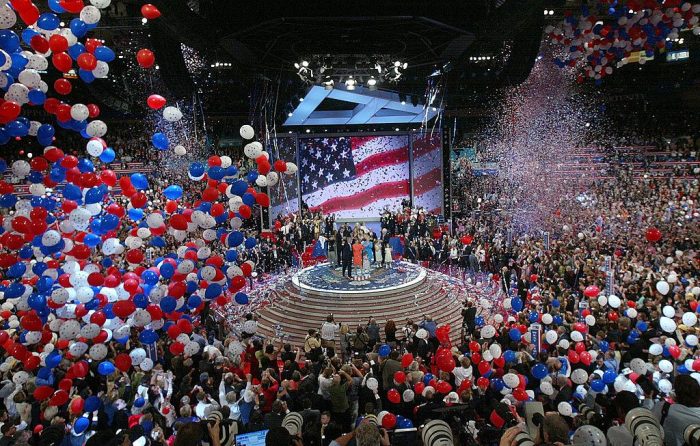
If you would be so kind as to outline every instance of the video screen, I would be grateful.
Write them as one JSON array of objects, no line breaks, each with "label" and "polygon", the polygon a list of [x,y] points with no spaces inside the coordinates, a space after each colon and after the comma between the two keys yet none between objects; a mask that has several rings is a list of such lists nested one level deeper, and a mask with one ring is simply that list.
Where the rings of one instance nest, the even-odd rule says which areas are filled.
[{"label": "video screen", "polygon": [[410,196],[409,135],[398,135],[380,136],[371,136],[323,137],[299,138],[299,170],[302,199],[305,205],[313,212],[321,210],[324,214],[335,214],[336,218],[346,219],[378,218],[385,209],[400,211],[402,200],[408,200]]},{"label": "video screen", "polygon": [[[282,173],[280,176],[280,180],[275,186],[270,186],[268,191],[270,198],[270,217],[273,222],[279,214],[285,216],[299,211],[299,193],[297,179],[297,175],[289,175]],[[275,159],[282,159],[288,162],[296,162],[296,138],[292,137],[281,137],[273,140],[273,146],[268,148],[268,151],[273,154]]]},{"label": "video screen", "polygon": [[413,134],[413,168],[414,196],[413,203],[414,207],[421,207],[433,213],[439,214],[443,212],[442,165],[442,145],[440,131],[431,133],[421,133]]}]

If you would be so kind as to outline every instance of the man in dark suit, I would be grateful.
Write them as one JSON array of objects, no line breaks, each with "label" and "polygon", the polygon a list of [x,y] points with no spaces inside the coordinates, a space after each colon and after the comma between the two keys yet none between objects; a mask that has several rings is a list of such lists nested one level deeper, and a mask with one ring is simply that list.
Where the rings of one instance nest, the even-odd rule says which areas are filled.
[{"label": "man in dark suit", "polygon": [[[341,252],[342,257],[342,261],[343,275],[345,277],[352,278],[352,250],[347,238],[343,241],[342,254]],[[347,268],[347,277],[345,272]]]},{"label": "man in dark suit", "polygon": [[341,266],[341,256],[343,243],[343,239],[340,228],[335,234],[335,245],[337,261],[337,266]]}]

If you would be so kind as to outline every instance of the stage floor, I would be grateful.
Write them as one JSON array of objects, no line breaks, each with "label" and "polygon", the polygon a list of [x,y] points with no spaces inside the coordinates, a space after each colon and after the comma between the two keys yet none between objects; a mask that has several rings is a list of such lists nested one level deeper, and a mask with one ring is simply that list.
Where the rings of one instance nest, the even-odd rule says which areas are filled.
[{"label": "stage floor", "polygon": [[[395,262],[393,268],[372,268],[368,280],[350,280],[342,276],[342,269],[334,264],[324,263],[300,270],[292,279],[293,284],[303,291],[328,294],[350,294],[355,295],[366,294],[375,295],[379,292],[391,292],[412,287],[424,281],[426,277],[425,269],[417,265],[406,262]],[[357,273],[353,269],[353,274]]]}]

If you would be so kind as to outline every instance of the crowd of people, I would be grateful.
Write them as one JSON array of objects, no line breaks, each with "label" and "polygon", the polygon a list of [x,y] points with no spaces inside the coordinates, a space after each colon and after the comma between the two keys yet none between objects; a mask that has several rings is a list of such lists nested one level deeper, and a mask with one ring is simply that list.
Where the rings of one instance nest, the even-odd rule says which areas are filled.
[{"label": "crowd of people", "polygon": [[[83,377],[73,377],[68,390],[72,400],[94,405],[94,422],[82,432],[73,424],[85,406],[76,411],[70,401],[57,407],[39,401],[34,394],[46,381],[23,375],[21,363],[9,361],[3,367],[3,444],[83,444],[88,436],[87,444],[183,444],[210,436],[212,445],[233,434],[269,429],[268,436],[283,444],[286,429],[280,428],[288,412],[299,412],[304,420],[296,444],[348,444],[354,435],[356,445],[389,444],[386,431],[422,425],[432,418],[449,422],[455,444],[510,444],[520,420],[527,400],[542,402],[545,413],[537,443],[569,443],[588,406],[596,412],[593,422],[613,445],[632,445],[634,435],[624,425],[624,415],[637,407],[650,408],[664,427],[665,445],[682,446],[684,427],[700,420],[700,355],[697,346],[698,270],[698,181],[651,178],[637,183],[623,170],[613,179],[591,184],[584,190],[559,191],[558,210],[540,221],[548,225],[535,230],[497,207],[457,218],[449,229],[419,210],[406,207],[404,213],[383,215],[380,235],[406,238],[406,258],[412,261],[411,246],[428,246],[415,260],[455,261],[455,265],[487,273],[503,287],[505,310],[487,320],[478,314],[479,300],[465,295],[463,341],[453,346],[440,330],[440,321],[400,321],[370,322],[356,327],[338,326],[331,318],[311,329],[304,345],[290,345],[244,332],[240,338],[222,331],[214,317],[205,312],[191,336],[202,347],[196,355],[173,355],[162,338],[148,355],[156,366],[149,370],[137,368],[105,378],[93,370]],[[372,235],[365,225],[335,225],[331,216],[316,214],[297,222],[281,220],[272,232],[286,242],[280,244],[270,240],[259,249],[284,252],[285,246],[298,250],[320,237]],[[502,192],[513,196],[513,190],[493,188],[494,179],[482,176],[488,202],[503,203]],[[523,336],[534,322],[542,324],[542,345],[535,345]],[[111,356],[134,351],[135,337],[125,344],[110,343]],[[658,228],[661,240],[649,241],[647,229]],[[223,420],[207,427],[195,421],[215,418]],[[549,230],[551,237],[546,243],[540,230]],[[58,368],[68,374],[69,360]],[[674,322],[671,330],[664,318]]]}]

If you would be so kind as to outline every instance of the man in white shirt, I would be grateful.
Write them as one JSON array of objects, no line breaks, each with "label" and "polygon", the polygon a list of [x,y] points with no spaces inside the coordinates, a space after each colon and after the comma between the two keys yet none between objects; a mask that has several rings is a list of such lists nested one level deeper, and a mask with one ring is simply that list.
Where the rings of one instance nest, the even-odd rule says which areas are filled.
[{"label": "man in white shirt", "polygon": [[468,357],[464,356],[460,361],[460,367],[456,367],[453,371],[455,378],[455,383],[458,388],[464,380],[471,380],[473,372],[471,363]]},{"label": "man in white shirt", "polygon": [[333,314],[329,314],[327,317],[327,321],[323,323],[321,329],[321,333],[322,347],[327,348],[331,347],[335,349],[335,338],[340,326],[334,322]]}]

